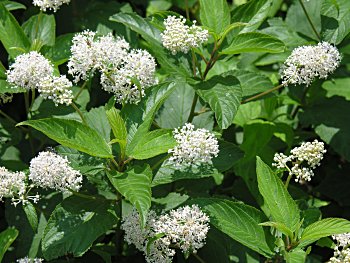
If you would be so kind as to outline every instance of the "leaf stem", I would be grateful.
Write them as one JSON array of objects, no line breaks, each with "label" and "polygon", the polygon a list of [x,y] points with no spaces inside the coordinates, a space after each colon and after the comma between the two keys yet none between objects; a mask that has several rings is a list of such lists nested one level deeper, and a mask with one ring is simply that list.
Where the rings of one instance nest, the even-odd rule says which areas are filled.
[{"label": "leaf stem", "polygon": [[243,104],[251,101],[264,96],[283,87],[284,87],[284,84],[281,84],[277,86],[268,90],[253,96],[241,102],[241,104]]},{"label": "leaf stem", "polygon": [[299,1],[304,12],[310,25],[311,25],[312,29],[316,35],[316,37],[317,37],[319,41],[321,41],[321,37],[319,33],[317,32],[316,28],[311,19],[307,11],[303,2],[303,0],[299,0]]},{"label": "leaf stem", "polygon": [[187,122],[190,123],[192,122],[194,117],[195,117],[195,108],[198,101],[199,96],[197,96],[199,95],[195,92],[191,107],[190,114],[188,118]]},{"label": "leaf stem", "polygon": [[285,183],[285,187],[287,190],[291,179],[293,175],[290,173],[289,174]]},{"label": "leaf stem", "polygon": [[201,263],[206,263],[198,254],[194,253],[193,252],[193,256]]},{"label": "leaf stem", "polygon": [[72,102],[71,105],[74,109],[79,115],[83,123],[83,124],[87,125],[85,118],[83,115],[83,114],[74,102]]},{"label": "leaf stem", "polygon": [[26,113],[27,114],[26,118],[28,118],[29,108],[29,91],[27,90],[24,94],[25,105]]},{"label": "leaf stem", "polygon": [[87,84],[87,81],[85,81],[81,87],[78,92],[75,96],[74,99],[75,102],[81,94],[85,88]]},{"label": "leaf stem", "polygon": [[70,189],[69,191],[74,195],[85,199],[93,200],[97,200],[104,201],[104,202],[108,200],[107,199],[99,198],[101,197],[92,196],[80,193],[81,192],[77,192]]}]

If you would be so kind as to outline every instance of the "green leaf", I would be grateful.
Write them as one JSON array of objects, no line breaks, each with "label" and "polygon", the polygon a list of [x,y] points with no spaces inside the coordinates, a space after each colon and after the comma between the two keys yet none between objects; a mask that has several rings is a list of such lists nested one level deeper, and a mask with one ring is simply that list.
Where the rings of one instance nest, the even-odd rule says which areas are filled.
[{"label": "green leaf", "polygon": [[152,187],[159,185],[171,183],[180,180],[197,179],[209,177],[213,177],[214,178],[222,176],[214,167],[207,166],[195,167],[190,167],[184,168],[180,170],[173,165],[166,162],[164,162],[157,172],[153,179],[152,183]]},{"label": "green leaf", "polygon": [[345,98],[346,100],[350,101],[350,92],[349,88],[350,84],[350,78],[337,78],[339,79],[334,79],[326,81],[322,84],[322,88],[326,90],[327,92],[326,97],[340,96]]},{"label": "green leaf", "polygon": [[346,0],[323,0],[321,10],[322,30],[323,40],[337,45],[341,43],[346,36],[350,33],[350,2]]},{"label": "green leaf", "polygon": [[6,8],[3,3],[0,2],[0,40],[8,53],[13,59],[18,55],[27,52],[30,46],[30,42],[14,17]]},{"label": "green leaf", "polygon": [[106,110],[106,113],[108,121],[112,129],[112,130],[114,137],[118,142],[120,146],[122,154],[123,154],[124,156],[127,142],[127,131],[125,123],[123,119],[120,115],[120,113],[114,106]]},{"label": "green leaf", "polygon": [[[165,83],[152,87],[151,91],[146,97],[144,101],[143,110],[141,120],[137,119],[135,124],[134,122],[128,131],[128,144],[125,150],[129,153],[133,152],[134,149],[139,142],[148,132],[153,120],[156,113],[160,107],[173,91],[176,85],[175,83],[171,82],[169,83],[165,82]],[[140,105],[131,105],[128,107],[123,107],[122,114],[124,120],[128,121],[128,118],[134,118],[135,112],[140,112]]]},{"label": "green leaf", "polygon": [[74,196],[67,198],[55,208],[50,217],[47,224],[42,241],[42,251],[46,260],[51,260],[67,254],[67,253],[71,253],[76,257],[82,256],[91,246],[95,240],[118,223],[118,219],[109,203],[99,200],[87,199]]},{"label": "green leaf", "polygon": [[258,183],[259,190],[264,199],[264,203],[266,204],[270,211],[273,221],[277,222],[282,223],[286,226],[293,231],[295,231],[299,222],[300,218],[300,213],[297,205],[290,195],[279,177],[277,177],[268,165],[267,165],[257,156],[256,168]]},{"label": "green leaf", "polygon": [[46,45],[51,46],[55,45],[56,26],[55,19],[54,15],[47,15],[43,13],[38,13],[40,14],[30,17],[22,26],[23,30],[28,37],[32,43],[32,46],[37,47],[37,50],[40,50],[42,46]]},{"label": "green leaf", "polygon": [[221,173],[228,170],[233,167],[233,166],[238,160],[242,158],[244,154],[242,150],[236,145],[232,143],[221,140],[219,140],[219,153],[217,157],[213,158],[213,163],[214,167],[218,169]]},{"label": "green leaf", "polygon": [[285,254],[286,263],[304,263],[306,260],[307,252],[306,252],[301,249],[297,248]]},{"label": "green leaf", "polygon": [[171,131],[163,129],[159,129],[147,133],[140,139],[134,148],[132,152],[127,152],[128,156],[133,158],[139,160],[147,159],[167,152],[176,145],[176,142],[172,135]]},{"label": "green leaf", "polygon": [[158,198],[152,198],[152,202],[156,204],[161,207],[161,210],[165,212],[173,209],[179,206],[189,199],[189,196],[184,194],[184,195],[174,192],[170,192],[166,197]]},{"label": "green leaf", "polygon": [[293,237],[293,232],[286,226],[282,223],[277,222],[273,222],[269,221],[269,222],[260,223],[259,225],[264,226],[272,227],[278,230],[284,234],[285,235],[292,239]]},{"label": "green leaf", "polygon": [[111,19],[109,20],[121,23],[142,36],[150,45],[151,52],[157,59],[160,65],[165,68],[170,72],[167,73],[175,73],[181,75],[187,76],[189,75],[186,69],[183,65],[175,65],[175,60],[174,56],[170,56],[165,52],[164,48],[161,43],[161,32],[148,21],[135,13],[118,13],[109,18]]},{"label": "green leaf", "polygon": [[16,93],[23,93],[27,91],[26,89],[22,88],[14,88],[10,87],[10,86],[6,80],[0,79],[0,94],[9,93],[9,94]]},{"label": "green leaf", "polygon": [[302,233],[301,237],[299,241],[299,246],[297,247],[304,247],[324,237],[330,236],[331,235],[342,234],[348,232],[350,232],[350,221],[340,218],[327,218],[316,222],[306,227]]},{"label": "green leaf", "polygon": [[5,6],[8,11],[12,11],[20,9],[26,9],[26,6],[20,3],[12,1],[1,1],[4,6]]},{"label": "green leaf", "polygon": [[251,32],[247,33],[243,33],[236,36],[228,47],[219,53],[226,54],[238,54],[246,52],[258,52],[277,53],[284,52],[285,48],[284,43],[280,40],[274,37],[269,35],[256,32]]},{"label": "green leaf", "polygon": [[38,226],[38,218],[35,207],[34,207],[32,203],[29,202],[24,205],[23,204],[23,209],[27,217],[28,221],[30,224],[34,232],[35,232]]},{"label": "green leaf", "polygon": [[103,137],[106,142],[109,142],[110,140],[111,127],[108,120],[105,110],[103,106],[101,106],[97,108],[93,108],[87,113],[83,115],[85,115],[85,119],[89,127],[90,127],[97,131],[100,136]]},{"label": "green leaf", "polygon": [[109,179],[113,185],[117,190],[121,194],[136,208],[140,215],[141,219],[141,224],[145,225],[147,219],[147,215],[148,211],[151,206],[151,198],[152,194],[151,190],[152,170],[146,163],[143,167],[135,166],[131,169],[123,173],[113,172],[107,173]]},{"label": "green leaf", "polygon": [[232,18],[231,17],[231,22],[241,22],[249,24],[243,29],[239,32],[243,33],[250,32],[257,30],[267,17],[271,8],[273,0],[252,0],[247,3],[239,6],[234,9],[231,14]]},{"label": "green leaf", "polygon": [[16,125],[26,125],[30,126],[39,131],[40,131],[50,138],[54,140],[62,145],[81,151],[93,156],[104,158],[113,158],[112,154],[111,149],[104,139],[93,129],[79,122],[74,120],[54,118],[49,118],[45,119],[33,120],[24,121]]},{"label": "green leaf", "polygon": [[70,48],[72,44],[72,39],[74,35],[73,33],[69,33],[67,34],[61,35],[56,38],[54,46],[50,47],[51,46],[45,46],[41,51],[45,56],[46,57],[50,59],[57,66],[67,62],[71,54],[70,49]]},{"label": "green leaf", "polygon": [[240,106],[242,95],[242,90],[239,81],[235,77],[231,76],[215,76],[207,81],[197,85],[197,92],[202,99],[210,105],[211,109],[215,112],[215,116],[218,124],[221,129],[225,129],[229,127],[232,123],[238,108]]},{"label": "green leaf", "polygon": [[7,250],[17,237],[19,232],[14,228],[9,228],[0,233],[0,262],[2,261],[3,257]]},{"label": "green leaf", "polygon": [[218,0],[214,1],[210,0],[200,0],[200,19],[202,24],[212,30],[217,34],[219,34],[224,31],[225,28],[230,25],[231,18],[229,8],[226,0]]},{"label": "green leaf", "polygon": [[252,207],[242,203],[219,199],[209,198],[201,198],[192,200],[191,202],[199,205],[210,217],[210,224],[212,225],[230,237],[264,256],[270,258],[275,254],[271,250],[267,242],[267,235],[262,226],[258,226],[264,219],[262,212]]}]

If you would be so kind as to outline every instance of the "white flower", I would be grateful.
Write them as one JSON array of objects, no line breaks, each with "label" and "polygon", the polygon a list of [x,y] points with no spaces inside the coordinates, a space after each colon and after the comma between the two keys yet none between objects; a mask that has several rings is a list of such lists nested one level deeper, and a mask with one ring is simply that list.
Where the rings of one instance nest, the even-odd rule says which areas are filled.
[{"label": "white flower", "polygon": [[74,82],[78,82],[81,80],[87,80],[90,74],[95,68],[95,62],[96,64],[93,46],[96,33],[88,30],[78,33],[72,38],[71,56],[68,62],[68,73],[75,77]]},{"label": "white flower", "polygon": [[32,52],[20,55],[16,57],[15,62],[11,65],[9,70],[7,72],[7,81],[15,87],[18,87],[28,89],[35,89],[40,81],[44,78],[53,75],[53,67],[51,63],[43,56],[36,51],[32,51]]},{"label": "white flower", "polygon": [[43,259],[39,258],[34,258],[24,257],[26,258],[19,259],[15,262],[20,263],[42,263],[43,261]]},{"label": "white flower", "polygon": [[317,140],[312,141],[314,142],[303,142],[300,147],[296,147],[291,150],[291,155],[287,156],[282,153],[276,153],[274,157],[274,162],[272,165],[280,169],[287,169],[291,175],[297,176],[294,181],[302,183],[306,181],[310,181],[314,174],[313,169],[320,165],[321,160],[323,159],[323,154],[327,152],[324,148],[324,143]]},{"label": "white flower", "polygon": [[82,182],[82,176],[79,171],[75,170],[69,166],[70,162],[68,161],[67,157],[61,157],[55,153],[46,151],[47,152],[40,152],[37,157],[33,158],[30,163],[29,172],[30,170],[29,178],[35,185],[40,187],[47,188],[55,189],[61,191],[65,191],[72,190],[77,191],[80,189]]},{"label": "white flower", "polygon": [[204,129],[200,129],[194,130],[194,125],[187,123],[182,128],[178,128],[174,130],[173,134],[177,144],[174,148],[167,151],[173,155],[169,158],[169,162],[174,164],[177,167],[194,165],[192,166],[199,166],[203,164],[211,164],[212,157],[217,156],[219,152],[219,148],[217,139],[208,130]]},{"label": "white flower", "polygon": [[165,233],[167,237],[172,245],[181,249],[184,253],[189,252],[196,253],[197,250],[205,245],[206,236],[209,230],[209,217],[204,213],[200,209],[196,204],[191,206],[186,206],[175,210],[171,210],[169,214],[165,214],[160,216],[155,222],[153,226],[156,234]]},{"label": "white flower", "polygon": [[33,0],[33,5],[40,7],[40,11],[41,10],[45,12],[47,9],[52,10],[55,12],[59,9],[60,6],[64,4],[68,4],[71,0]]},{"label": "white flower", "polygon": [[125,58],[124,66],[119,68],[118,67],[106,73],[103,72],[101,76],[101,84],[104,90],[115,93],[118,102],[132,103],[137,104],[145,94],[144,90],[156,83],[155,75],[156,65],[154,58],[145,50],[132,50]]},{"label": "white flower", "polygon": [[26,182],[26,177],[24,173],[22,172],[12,172],[8,171],[5,167],[0,167],[0,200],[1,202],[3,198],[12,198],[12,203],[15,205],[22,202],[23,204],[26,203],[26,185],[25,180]]},{"label": "white flower", "polygon": [[349,263],[350,261],[350,247],[349,249],[350,243],[350,233],[346,233],[342,234],[332,235],[332,238],[337,241],[337,244],[334,249],[334,253],[333,257],[329,260],[329,262],[334,263]]},{"label": "white flower", "polygon": [[55,104],[57,107],[58,105],[59,104],[64,104],[69,105],[71,104],[74,97],[71,89],[73,85],[65,76],[55,77],[57,76],[50,76],[42,79],[38,85],[38,90],[40,94],[44,99],[48,99],[52,100]]},{"label": "white flower", "polygon": [[169,16],[164,20],[165,30],[161,35],[163,46],[171,51],[174,55],[179,52],[187,53],[191,48],[195,47],[199,47],[200,45],[208,40],[208,31],[203,29],[200,27],[196,26],[196,21],[193,21],[193,25],[190,27],[185,25],[186,19],[182,17],[178,18],[174,16]]},{"label": "white flower", "polygon": [[322,42],[315,46],[302,46],[297,48],[293,50],[291,55],[287,59],[281,69],[282,83],[286,86],[290,84],[304,84],[308,87],[316,77],[323,79],[326,79],[330,73],[334,72],[337,67],[339,66],[341,58],[340,54],[337,48],[326,42]]}]

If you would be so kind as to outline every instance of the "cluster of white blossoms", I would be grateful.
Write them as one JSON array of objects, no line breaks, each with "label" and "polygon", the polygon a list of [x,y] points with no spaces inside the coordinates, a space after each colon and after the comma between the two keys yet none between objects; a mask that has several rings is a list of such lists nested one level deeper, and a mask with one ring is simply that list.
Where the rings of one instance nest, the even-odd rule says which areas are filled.
[{"label": "cluster of white blossoms", "polygon": [[57,107],[59,103],[60,104],[64,104],[69,105],[72,103],[73,97],[73,93],[71,89],[73,85],[71,81],[69,81],[64,75],[59,77],[54,76],[50,76],[43,78],[37,86],[38,90],[40,94],[44,99],[48,99],[52,100],[55,104]]},{"label": "cluster of white blossoms", "polygon": [[334,72],[339,65],[340,64],[341,56],[337,48],[330,44],[326,42],[322,42],[315,46],[302,46],[297,48],[293,50],[291,55],[287,59],[281,69],[282,83],[286,86],[290,84],[304,84],[308,87],[316,77],[323,79],[326,79],[330,73]]},{"label": "cluster of white blossoms", "polygon": [[11,84],[15,88],[24,88],[28,90],[33,89],[38,89],[40,95],[45,99],[52,99],[55,105],[62,104],[70,105],[72,102],[73,94],[71,89],[73,85],[65,76],[58,77],[54,76],[54,68],[50,61],[36,51],[35,51],[17,56],[14,63],[12,64],[7,72],[7,82]]},{"label": "cluster of white blossoms", "polygon": [[16,205],[19,203],[25,203],[26,201],[25,194],[26,196],[26,177],[24,173],[22,172],[12,172],[8,171],[5,167],[0,167],[0,200],[1,202],[3,198],[11,198],[14,205]]},{"label": "cluster of white blossoms", "polygon": [[205,164],[212,164],[212,158],[217,156],[219,152],[219,148],[218,141],[212,133],[207,130],[202,128],[195,130],[194,125],[190,123],[186,123],[182,128],[178,128],[173,131],[173,135],[177,143],[177,144],[174,148],[167,151],[173,155],[169,158],[169,162],[173,164],[177,167],[198,166]]},{"label": "cluster of white blossoms", "polygon": [[[134,244],[137,249],[144,253],[147,262],[156,263],[166,263],[171,262],[175,254],[175,248],[180,249],[185,253],[196,253],[198,249],[204,246],[207,234],[209,230],[209,217],[204,213],[200,209],[196,204],[191,206],[187,206],[175,210],[171,210],[168,214],[157,216],[154,211],[150,211],[148,215],[146,226],[141,228],[139,215],[135,209],[124,219],[121,227],[125,232],[125,241],[129,244]],[[157,237],[150,245],[148,243],[151,239]]]},{"label": "cluster of white blossoms", "polygon": [[31,51],[33,52],[23,54],[16,57],[15,61],[9,68],[7,72],[7,81],[14,86],[12,87],[20,88],[24,88],[28,90],[35,89],[42,79],[53,74],[54,69],[52,63],[43,56],[35,51]]},{"label": "cluster of white blossoms", "polygon": [[70,3],[71,0],[33,0],[33,5],[38,6],[40,9],[41,10],[45,12],[47,9],[52,10],[55,12],[58,10],[61,5]]},{"label": "cluster of white blossoms", "polygon": [[49,188],[64,192],[71,190],[77,191],[81,188],[82,180],[82,176],[80,172],[70,167],[70,163],[66,157],[62,157],[55,153],[47,151],[39,153],[37,157],[33,158],[30,163],[29,172],[29,178],[36,186],[44,188]]},{"label": "cluster of white blossoms", "polygon": [[346,233],[344,234],[332,235],[332,238],[337,241],[337,243],[334,249],[334,253],[332,258],[330,258],[329,262],[332,263],[346,263],[350,262],[350,233]]},{"label": "cluster of white blossoms", "polygon": [[191,26],[186,25],[186,19],[182,16],[178,18],[175,16],[169,16],[164,20],[165,30],[161,35],[163,46],[171,51],[174,56],[178,52],[187,53],[190,49],[194,47],[199,47],[203,43],[207,41],[209,36],[208,31],[196,25],[196,21],[193,21],[193,25]]},{"label": "cluster of white blossoms", "polygon": [[280,169],[287,169],[291,175],[296,176],[295,181],[298,182],[303,183],[306,181],[310,181],[314,174],[313,169],[319,166],[324,154],[326,151],[324,148],[324,143],[315,140],[312,142],[304,142],[298,147],[293,148],[289,156],[287,156],[282,153],[276,153],[274,157],[274,162],[272,165]]},{"label": "cluster of white blossoms", "polygon": [[132,103],[137,104],[145,94],[145,89],[157,83],[155,76],[156,64],[155,60],[147,51],[130,49],[129,43],[120,37],[114,37],[111,33],[105,36],[99,36],[95,33],[87,30],[74,36],[71,51],[72,55],[68,63],[69,73],[74,76],[74,81],[86,80],[94,74],[97,69],[101,75],[100,81],[103,89],[114,94],[120,103]]},{"label": "cluster of white blossoms", "polygon": [[20,263],[40,263],[44,262],[44,260],[40,258],[32,258],[26,257],[24,258],[19,259],[15,262]]}]

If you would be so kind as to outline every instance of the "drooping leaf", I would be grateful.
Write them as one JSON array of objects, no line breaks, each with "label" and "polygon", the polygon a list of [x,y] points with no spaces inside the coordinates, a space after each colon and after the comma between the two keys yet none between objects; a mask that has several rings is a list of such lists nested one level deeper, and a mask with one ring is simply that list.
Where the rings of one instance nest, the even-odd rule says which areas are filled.
[{"label": "drooping leaf", "polygon": [[350,221],[340,218],[327,218],[316,222],[306,227],[302,233],[301,237],[299,241],[299,247],[304,247],[320,239],[321,238],[326,237],[332,235],[340,234],[348,232],[350,232]]},{"label": "drooping leaf", "polygon": [[0,40],[8,53],[13,59],[18,55],[27,52],[30,46],[30,42],[14,17],[6,8],[4,4],[0,2]]},{"label": "drooping leaf", "polygon": [[92,156],[104,158],[112,158],[112,154],[110,146],[106,142],[96,131],[89,127],[79,122],[74,120],[54,118],[49,118],[45,119],[33,120],[24,121],[16,125],[27,125],[32,127],[35,129],[40,131],[50,138],[56,141],[64,146],[70,147],[86,153]]},{"label": "drooping leaf", "polygon": [[55,208],[48,221],[42,241],[42,251],[45,259],[50,260],[66,255],[67,253],[71,253],[76,257],[82,256],[90,247],[95,240],[118,223],[118,219],[112,207],[108,201],[88,199],[87,199],[74,196],[67,198]]},{"label": "drooping leaf", "polygon": [[258,210],[242,203],[219,199],[209,198],[208,199],[202,198],[192,200],[191,202],[199,205],[210,217],[210,223],[215,227],[230,237],[257,252],[269,258],[274,255],[267,241],[267,235],[262,226],[258,226],[264,219],[264,215]]},{"label": "drooping leaf", "polygon": [[36,230],[38,226],[38,218],[35,207],[34,207],[32,203],[29,202],[24,205],[23,206],[24,211],[31,226],[34,232]]},{"label": "drooping leaf", "polygon": [[214,1],[210,0],[200,0],[200,19],[202,24],[217,34],[219,34],[224,31],[224,30],[230,23],[231,17],[228,5],[226,0],[218,0]]},{"label": "drooping leaf", "polygon": [[227,48],[219,53],[226,54],[238,54],[246,52],[258,52],[275,53],[279,53],[285,51],[285,46],[283,42],[277,38],[266,34],[255,32],[249,32],[247,33],[243,33],[236,36]]},{"label": "drooping leaf", "polygon": [[214,76],[214,77],[205,82],[201,83],[197,85],[197,92],[201,98],[209,104],[211,108],[215,113],[216,120],[220,128],[225,129],[229,127],[233,122],[236,113],[241,101],[242,95],[242,91],[240,83],[235,77],[231,76]]},{"label": "drooping leaf", "polygon": [[0,233],[0,263],[2,260],[4,255],[12,243],[14,242],[18,235],[18,230],[17,230],[14,228],[9,228]]},{"label": "drooping leaf", "polygon": [[299,222],[300,218],[300,212],[296,203],[292,198],[288,192],[280,178],[272,171],[270,167],[263,162],[259,157],[257,157],[256,170],[257,174],[258,184],[259,190],[264,199],[265,204],[266,204],[270,211],[273,221],[277,222],[282,223],[286,226],[293,231],[295,231]]},{"label": "drooping leaf", "polygon": [[2,1],[2,5],[3,3],[4,5],[8,11],[12,11],[20,9],[26,9],[26,6],[20,3],[13,1],[8,1],[4,0],[6,1]]},{"label": "drooping leaf", "polygon": [[108,173],[108,177],[111,182],[116,189],[136,208],[140,215],[141,219],[141,224],[145,225],[147,218],[147,214],[149,209],[151,205],[151,191],[152,169],[147,165],[142,166],[144,167],[135,166],[131,169],[123,173]]}]

